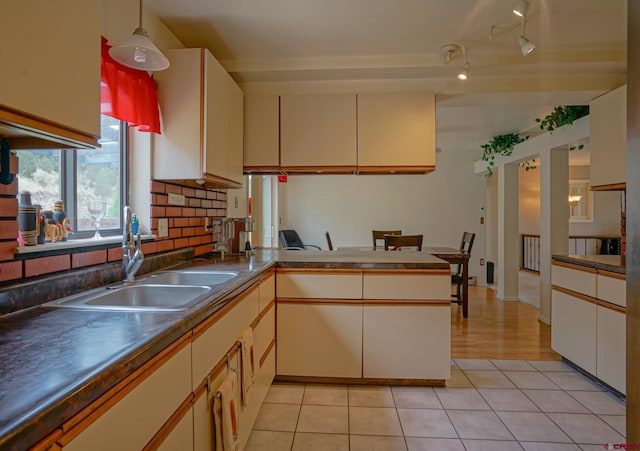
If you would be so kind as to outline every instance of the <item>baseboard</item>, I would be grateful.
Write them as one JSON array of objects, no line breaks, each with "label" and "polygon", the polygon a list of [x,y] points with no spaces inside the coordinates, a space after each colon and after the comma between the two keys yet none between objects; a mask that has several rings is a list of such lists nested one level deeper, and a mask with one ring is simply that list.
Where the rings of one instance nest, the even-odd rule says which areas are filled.
[{"label": "baseboard", "polygon": [[551,325],[551,321],[550,318],[544,317],[546,316],[539,315],[538,320],[541,322],[550,326]]},{"label": "baseboard", "polygon": [[508,302],[520,301],[520,298],[518,297],[507,296],[499,299],[506,302]]}]

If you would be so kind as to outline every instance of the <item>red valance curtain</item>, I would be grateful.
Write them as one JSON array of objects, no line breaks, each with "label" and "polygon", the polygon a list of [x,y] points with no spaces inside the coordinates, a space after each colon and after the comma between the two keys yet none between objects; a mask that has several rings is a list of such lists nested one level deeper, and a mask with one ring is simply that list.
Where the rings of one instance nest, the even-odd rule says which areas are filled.
[{"label": "red valance curtain", "polygon": [[106,38],[102,37],[101,66],[101,113],[120,120],[128,122],[132,126],[136,126],[141,131],[161,134],[158,104],[156,91],[157,85],[154,79],[145,71],[136,70],[122,65],[109,56],[109,46]]}]

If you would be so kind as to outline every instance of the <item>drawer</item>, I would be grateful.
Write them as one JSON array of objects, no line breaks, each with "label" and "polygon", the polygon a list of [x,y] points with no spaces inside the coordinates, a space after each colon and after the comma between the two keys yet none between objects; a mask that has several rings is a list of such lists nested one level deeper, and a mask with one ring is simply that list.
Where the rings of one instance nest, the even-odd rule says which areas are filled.
[{"label": "drawer", "polygon": [[262,312],[275,298],[275,277],[276,276],[272,275],[260,281],[259,288],[259,311]]},{"label": "drawer", "polygon": [[311,273],[278,273],[276,286],[278,298],[298,298],[329,299],[362,299],[362,275],[360,271],[352,272],[333,272]]},{"label": "drawer", "polygon": [[392,273],[364,273],[363,294],[364,299],[386,299],[441,300],[449,300],[451,296],[451,280],[450,275],[439,273],[434,274],[414,273],[399,274],[398,271]]},{"label": "drawer", "polygon": [[552,264],[552,284],[561,287],[580,293],[593,297],[596,297],[596,275],[595,271],[585,271]]},{"label": "drawer", "polygon": [[597,298],[626,308],[626,280],[624,279],[606,276],[599,274],[597,276]]}]

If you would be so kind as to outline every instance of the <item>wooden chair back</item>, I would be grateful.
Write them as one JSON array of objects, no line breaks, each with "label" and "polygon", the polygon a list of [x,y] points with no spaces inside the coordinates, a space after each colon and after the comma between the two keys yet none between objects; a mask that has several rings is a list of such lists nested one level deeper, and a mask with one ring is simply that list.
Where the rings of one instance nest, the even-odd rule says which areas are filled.
[{"label": "wooden chair back", "polygon": [[385,250],[401,250],[402,248],[411,247],[418,251],[422,250],[423,235],[385,235],[384,238],[385,246]]},{"label": "wooden chair back", "polygon": [[328,250],[333,250],[333,247],[329,232],[327,231],[326,230],[325,235],[326,239],[328,248]]},{"label": "wooden chair back", "polygon": [[376,250],[377,244],[378,246],[378,241],[383,241],[385,235],[402,235],[402,231],[400,230],[372,230],[373,242],[373,250]]},{"label": "wooden chair back", "polygon": [[[472,249],[475,237],[475,233],[467,232],[463,232],[463,233],[459,249],[461,251],[470,254]],[[453,273],[455,275],[461,276],[462,272],[462,265],[456,265],[457,267]]]}]

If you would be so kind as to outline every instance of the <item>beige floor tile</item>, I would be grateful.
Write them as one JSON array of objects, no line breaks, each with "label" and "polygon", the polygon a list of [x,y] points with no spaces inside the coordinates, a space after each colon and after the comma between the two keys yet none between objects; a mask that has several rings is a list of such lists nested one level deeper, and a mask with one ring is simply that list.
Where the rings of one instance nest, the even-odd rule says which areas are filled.
[{"label": "beige floor tile", "polygon": [[344,406],[348,406],[348,389],[346,386],[330,385],[322,386],[324,385],[307,385],[305,389],[303,400],[303,404],[323,405]]},{"label": "beige floor tile", "polygon": [[490,360],[486,359],[455,359],[455,363],[460,369],[467,370],[496,370],[497,368],[492,364]]},{"label": "beige floor tile", "polygon": [[581,444],[591,444],[618,443],[625,443],[624,437],[595,415],[587,414],[558,414],[554,413],[547,415],[575,442]]},{"label": "beige floor tile", "polygon": [[521,451],[523,449],[517,441],[507,441],[485,440],[477,440],[465,439],[463,441],[466,451]]},{"label": "beige floor tile", "polygon": [[588,378],[576,372],[545,372],[543,373],[557,385],[564,390],[600,391],[602,391],[602,389]]},{"label": "beige floor tile", "polygon": [[423,387],[391,387],[392,393],[397,408],[417,408],[442,409],[442,406],[433,388]]},{"label": "beige floor tile", "polygon": [[466,451],[461,440],[457,439],[424,438],[422,437],[407,437],[406,440],[409,451]]},{"label": "beige floor tile", "polygon": [[418,409],[398,409],[398,413],[402,427],[405,436],[410,437],[457,438],[457,434],[452,424],[444,410]]},{"label": "beige floor tile", "polygon": [[296,432],[330,433],[349,434],[348,415],[348,406],[329,406],[307,405],[302,405],[299,417]]},{"label": "beige floor tile", "polygon": [[521,446],[527,451],[580,451],[581,448],[575,444],[566,444],[542,442],[520,442]]},{"label": "beige floor tile", "polygon": [[582,391],[569,391],[568,394],[577,400],[595,414],[604,415],[626,415],[626,408],[624,403],[608,392]]},{"label": "beige floor tile", "polygon": [[[406,451],[407,448],[404,437],[367,436],[361,435],[350,435],[350,451]],[[325,448],[325,450],[329,450],[331,448]]]},{"label": "beige floor tile", "polygon": [[351,434],[363,435],[403,436],[397,412],[395,408],[366,407],[349,407],[349,430]]},{"label": "beige floor tile", "polygon": [[557,371],[572,372],[574,371],[570,366],[559,360],[530,360],[526,361],[535,368],[540,371],[551,372]]},{"label": "beige floor tile", "polygon": [[293,441],[293,446],[290,451],[325,451],[329,450],[336,451],[349,451],[349,436],[346,434],[327,434],[305,433],[297,432]]},{"label": "beige floor tile", "polygon": [[499,369],[505,371],[533,371],[536,369],[530,365],[527,361],[523,360],[491,360],[491,363]]},{"label": "beige floor tile", "polygon": [[542,441],[558,443],[571,443],[571,439],[543,413],[527,412],[497,412],[498,415],[517,440],[522,441]]},{"label": "beige floor tile", "polygon": [[473,388],[436,388],[435,391],[443,407],[446,409],[477,410],[491,410],[490,407],[482,397],[477,389]]},{"label": "beige floor tile", "polygon": [[538,389],[557,390],[560,388],[542,373],[537,371],[505,371],[502,373],[513,382],[519,389]]},{"label": "beige floor tile", "polygon": [[446,383],[448,387],[473,387],[473,385],[464,373],[463,370],[457,369],[451,369],[451,377]]},{"label": "beige floor tile", "polygon": [[613,428],[619,433],[624,436],[626,436],[626,415],[599,415],[599,417]]},{"label": "beige floor tile", "polygon": [[296,428],[299,413],[300,409],[300,405],[290,404],[282,404],[264,403],[259,412],[254,426],[254,430],[282,431],[287,431],[294,432]]},{"label": "beige floor tile", "polygon": [[476,439],[499,440],[514,440],[514,438],[494,412],[490,411],[449,410],[448,409],[447,413],[457,432],[461,438]]},{"label": "beige floor tile", "polygon": [[283,384],[279,383],[271,385],[268,391],[264,402],[269,403],[294,404],[301,404],[305,388],[305,384]]},{"label": "beige floor tile", "polygon": [[566,392],[557,390],[523,390],[523,393],[533,401],[543,412],[562,413],[588,413],[589,411]]},{"label": "beige floor tile", "polygon": [[471,381],[476,388],[515,388],[515,386],[501,371],[465,370],[465,374]]},{"label": "beige floor tile", "polygon": [[294,434],[293,432],[287,432],[265,431],[253,430],[244,449],[246,451],[290,451],[292,445]]},{"label": "beige floor tile", "polygon": [[349,406],[378,407],[393,407],[395,406],[390,387],[386,386],[382,387],[368,386],[349,386],[348,398]]},{"label": "beige floor tile", "polygon": [[536,405],[519,390],[515,389],[479,389],[481,395],[486,400],[493,410],[502,411],[539,412],[540,410]]}]

